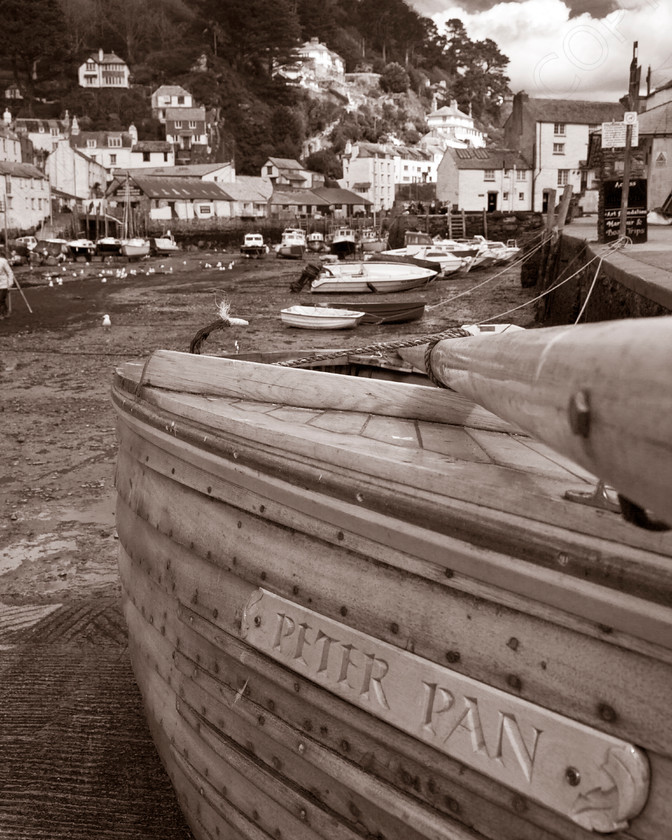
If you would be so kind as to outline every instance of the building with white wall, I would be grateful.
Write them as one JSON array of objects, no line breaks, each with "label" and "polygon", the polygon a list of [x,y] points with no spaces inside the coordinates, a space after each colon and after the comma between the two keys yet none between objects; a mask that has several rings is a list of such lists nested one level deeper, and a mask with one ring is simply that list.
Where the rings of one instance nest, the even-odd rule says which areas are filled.
[{"label": "building with white wall", "polygon": [[107,171],[103,165],[70,145],[69,140],[63,139],[56,144],[45,160],[45,174],[48,178],[54,193],[67,202],[73,202],[86,203],[100,196],[106,187],[108,176]]},{"label": "building with white wall", "polygon": [[137,141],[137,132],[134,126],[129,127],[129,131],[80,131],[74,119],[70,137],[70,144],[83,154],[102,166],[112,174],[116,168],[127,169],[132,166],[132,149]]},{"label": "building with white wall", "polygon": [[604,122],[623,121],[624,107],[620,103],[574,100],[550,99],[532,99],[523,90],[514,96],[512,111],[504,126],[504,143],[507,148],[516,149],[533,165],[531,210],[546,213],[549,197],[553,191],[562,191],[567,184],[571,185],[575,193],[580,193],[582,166],[587,156],[589,135]]},{"label": "building with white wall", "polygon": [[532,166],[517,151],[498,148],[460,149],[448,148],[438,168],[436,195],[438,201],[459,210],[499,212],[530,211],[532,199]]},{"label": "building with white wall", "polygon": [[190,109],[194,107],[192,94],[184,88],[178,85],[162,85],[153,92],[151,96],[151,107],[153,115],[162,123],[165,125],[167,109]]},{"label": "building with white wall", "polygon": [[92,53],[78,69],[79,86],[87,88],[129,88],[129,69],[126,62],[114,53],[105,53],[101,47],[97,53]]},{"label": "building with white wall", "polygon": [[0,127],[0,161],[11,162],[17,163],[22,162],[22,153],[20,140],[16,133],[4,122]]},{"label": "building with white wall", "polygon": [[485,146],[485,139],[482,132],[476,127],[473,117],[463,112],[458,108],[456,100],[451,100],[450,104],[434,110],[427,115],[426,120],[431,132],[438,134],[445,138],[449,145],[481,147]]},{"label": "building with white wall", "polygon": [[397,158],[394,147],[369,143],[348,143],[342,157],[343,175],[341,186],[356,193],[371,202],[372,209],[376,212],[390,209],[394,206],[397,169]]},{"label": "building with white wall", "polygon": [[8,161],[0,161],[0,202],[5,212],[5,222],[7,230],[16,233],[36,230],[51,215],[51,193],[49,181],[41,171],[31,164]]}]

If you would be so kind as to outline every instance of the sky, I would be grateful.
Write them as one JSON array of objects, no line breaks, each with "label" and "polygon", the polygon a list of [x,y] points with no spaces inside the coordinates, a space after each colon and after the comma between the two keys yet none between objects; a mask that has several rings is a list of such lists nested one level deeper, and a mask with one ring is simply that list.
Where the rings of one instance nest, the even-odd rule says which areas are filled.
[{"label": "sky", "polygon": [[471,40],[492,39],[510,60],[506,73],[511,79],[510,86],[513,93],[524,90],[532,97],[616,101],[626,94],[634,41],[638,42],[638,61],[641,68],[641,95],[645,95],[647,71],[651,67],[651,90],[672,80],[672,0],[508,0],[405,0],[408,4],[424,17],[431,17],[441,32],[446,19],[458,18],[462,21]]}]

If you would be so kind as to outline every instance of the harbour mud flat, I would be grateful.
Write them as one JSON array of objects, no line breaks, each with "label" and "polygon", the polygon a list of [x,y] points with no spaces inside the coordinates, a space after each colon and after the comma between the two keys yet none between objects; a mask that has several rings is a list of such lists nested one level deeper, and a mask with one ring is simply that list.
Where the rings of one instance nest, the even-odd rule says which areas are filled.
[{"label": "harbour mud flat", "polygon": [[[125,360],[142,359],[158,348],[186,351],[196,333],[216,318],[218,305],[227,301],[232,315],[249,322],[211,334],[201,350],[204,354],[364,346],[438,332],[449,326],[482,321],[518,307],[535,294],[521,287],[518,268],[461,274],[397,296],[425,300],[427,309],[421,321],[391,325],[365,324],[347,333],[291,329],[282,324],[279,310],[297,303],[320,303],[320,296],[289,291],[306,263],[245,259],[219,251],[117,264],[85,263],[16,274],[26,300],[14,290],[11,316],[0,324],[0,415],[4,441],[0,454],[0,729],[4,758],[0,768],[0,836],[9,840],[87,838],[184,840],[190,837],[148,733],[128,660],[126,630],[120,610],[115,519],[114,467],[117,450],[114,415],[109,394],[113,368]],[[533,311],[527,306],[496,320],[532,327]]]}]

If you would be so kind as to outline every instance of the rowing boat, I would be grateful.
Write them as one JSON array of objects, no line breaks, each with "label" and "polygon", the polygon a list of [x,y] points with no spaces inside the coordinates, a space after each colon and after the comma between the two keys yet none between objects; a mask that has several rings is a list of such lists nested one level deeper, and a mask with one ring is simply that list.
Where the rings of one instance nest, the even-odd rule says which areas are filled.
[{"label": "rowing boat", "polygon": [[310,282],[310,291],[316,293],[361,293],[374,292],[379,293],[404,291],[424,286],[436,277],[439,270],[438,264],[434,263],[431,268],[409,263],[395,263],[370,261],[342,262],[322,265],[320,271]]},{"label": "rowing boat", "polygon": [[365,312],[361,324],[388,324],[409,322],[419,320],[425,312],[426,302],[418,300],[371,301],[365,301],[333,303],[333,306],[341,308],[358,310]]},{"label": "rowing boat", "polygon": [[196,839],[307,840],[587,840],[601,833],[645,840],[667,837],[672,819],[672,728],[668,725],[672,678],[672,539],[664,524],[672,522],[672,390],[669,377],[672,317],[567,327],[469,334],[467,329],[372,355],[345,351],[289,367],[290,352],[246,359],[157,351],[143,364],[127,362],[116,370],[112,392],[118,418],[117,511],[122,589],[132,662],[154,740]]},{"label": "rowing boat", "polygon": [[320,307],[300,305],[295,305],[281,310],[281,319],[284,324],[291,327],[307,329],[344,329],[355,328],[364,318],[365,312],[343,307]]}]

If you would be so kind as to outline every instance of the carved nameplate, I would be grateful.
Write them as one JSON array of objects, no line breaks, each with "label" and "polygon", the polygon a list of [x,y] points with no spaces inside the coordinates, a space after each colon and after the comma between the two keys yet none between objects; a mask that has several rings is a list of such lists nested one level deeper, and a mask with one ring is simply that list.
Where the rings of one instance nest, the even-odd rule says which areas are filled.
[{"label": "carved nameplate", "polygon": [[643,752],[630,744],[395,647],[263,590],[257,590],[246,604],[242,624],[242,635],[250,645],[330,692],[489,777],[566,816],[586,829],[607,833],[625,828],[646,802],[649,783],[648,761]]}]

